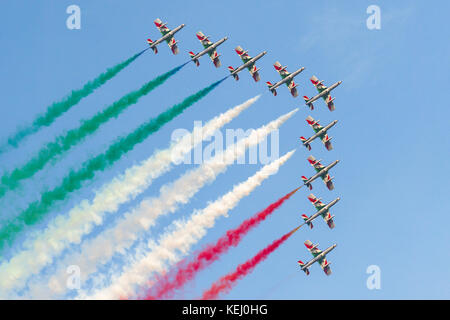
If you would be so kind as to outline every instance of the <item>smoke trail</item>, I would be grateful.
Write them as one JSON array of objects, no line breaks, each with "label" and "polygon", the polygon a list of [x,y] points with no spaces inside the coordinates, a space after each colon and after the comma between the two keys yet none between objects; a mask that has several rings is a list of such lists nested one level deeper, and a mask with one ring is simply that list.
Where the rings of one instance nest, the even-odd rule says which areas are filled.
[{"label": "smoke trail", "polygon": [[[237,159],[245,155],[246,149],[257,145],[262,141],[272,132],[277,129],[298,110],[294,110],[284,115],[264,126],[251,132],[249,136],[228,147],[224,152],[218,153],[215,157],[196,168],[185,173],[174,182],[163,186],[158,197],[147,198],[141,202],[137,208],[123,215],[111,228],[104,230],[96,237],[85,241],[77,252],[68,256],[59,264],[57,270],[48,282],[60,291],[55,294],[61,294],[67,290],[65,284],[67,280],[67,265],[75,264],[83,270],[83,279],[96,271],[102,265],[109,261],[117,253],[124,253],[138,239],[142,237],[143,233],[151,228],[159,217],[166,214],[175,212],[181,204],[187,203],[201,188],[215,180],[218,175],[224,172]],[[32,287],[38,289],[40,299],[45,292],[46,286],[40,282]],[[56,286],[57,282],[61,285]],[[129,260],[123,258],[120,260]]]},{"label": "smoke trail", "polygon": [[[95,225],[100,225],[106,213],[115,213],[120,205],[131,200],[141,193],[151,185],[152,181],[170,170],[173,164],[182,160],[200,141],[194,138],[194,132],[186,134],[176,141],[172,142],[168,148],[155,152],[151,157],[128,169],[122,174],[100,188],[92,201],[83,200],[64,217],[60,216],[50,222],[47,228],[36,232],[34,239],[25,243],[25,249],[13,256],[11,260],[0,265],[0,286],[6,290],[23,287],[27,279],[34,274],[38,274],[44,266],[52,262],[55,257],[71,244],[80,243],[83,235],[90,233]],[[256,96],[232,108],[208,121],[202,128],[201,136],[202,140],[208,140],[215,132],[238,116],[258,100],[260,96]],[[35,259],[38,252],[39,259]],[[14,273],[14,278],[9,276]]]},{"label": "smoke trail", "polygon": [[91,118],[83,121],[80,127],[71,130],[63,135],[56,137],[54,141],[47,144],[30,160],[21,167],[15,169],[9,173],[5,173],[0,179],[0,198],[9,190],[13,190],[18,186],[20,181],[31,177],[40,170],[52,159],[60,155],[72,147],[80,142],[89,135],[93,134],[102,124],[119,115],[130,106],[138,102],[139,99],[147,94],[157,87],[161,85],[168,79],[179,71],[185,64],[183,64],[159,76],[143,85],[140,89],[129,93],[124,96],[104,110],[98,113]]},{"label": "smoke trail", "polygon": [[164,125],[179,115],[186,109],[204,97],[221,83],[225,79],[221,79],[186,98],[180,103],[173,106],[156,117],[145,123],[127,136],[120,139],[110,146],[107,151],[88,160],[84,163],[80,169],[71,171],[63,180],[61,184],[52,190],[44,192],[41,196],[41,199],[30,204],[19,216],[8,221],[0,230],[0,251],[8,244],[12,244],[16,236],[27,226],[33,225],[42,219],[55,202],[64,200],[68,194],[81,188],[83,182],[92,179],[97,171],[101,171],[110,166],[136,145],[144,140],[150,135],[157,131]]},{"label": "smoke trail", "polygon": [[193,245],[196,243],[206,234],[207,230],[213,227],[216,219],[222,216],[227,216],[228,212],[235,207],[243,197],[247,196],[266,179],[270,176],[276,174],[281,166],[291,157],[294,152],[293,150],[280,158],[265,166],[252,176],[245,181],[234,186],[233,189],[213,202],[203,209],[198,211],[194,211],[188,220],[182,218],[172,223],[164,234],[159,238],[158,242],[153,249],[134,265],[117,279],[113,281],[112,287],[97,294],[96,298],[109,299],[132,295],[134,287],[145,284],[146,282],[154,272],[164,273],[170,265],[178,262],[180,258],[188,253]]},{"label": "smoke trail", "polygon": [[115,76],[135,60],[149,48],[147,48],[136,54],[130,58],[108,69],[93,80],[89,81],[80,89],[74,90],[66,97],[59,101],[54,103],[48,107],[46,112],[35,119],[32,124],[19,130],[8,138],[7,143],[0,148],[0,154],[5,151],[9,147],[17,147],[22,140],[31,134],[35,133],[43,127],[48,126],[57,118],[67,111],[81,100],[90,94]]},{"label": "smoke trail", "polygon": [[263,261],[301,227],[299,226],[281,237],[273,242],[265,248],[260,251],[253,257],[242,264],[238,265],[235,271],[221,278],[210,287],[210,289],[206,290],[203,294],[201,299],[216,299],[219,294],[223,292],[227,292],[231,290],[232,286],[236,284],[237,281],[250,273],[259,263]]},{"label": "smoke trail", "polygon": [[186,261],[182,261],[170,272],[164,276],[160,276],[157,282],[151,289],[147,299],[162,299],[171,296],[175,290],[180,289],[184,284],[193,279],[198,272],[208,266],[219,258],[223,253],[227,252],[230,247],[238,245],[243,237],[252,229],[257,226],[294,194],[300,187],[295,189],[250,218],[246,220],[239,226],[235,229],[228,230],[215,244],[209,245],[198,253],[190,262]]}]

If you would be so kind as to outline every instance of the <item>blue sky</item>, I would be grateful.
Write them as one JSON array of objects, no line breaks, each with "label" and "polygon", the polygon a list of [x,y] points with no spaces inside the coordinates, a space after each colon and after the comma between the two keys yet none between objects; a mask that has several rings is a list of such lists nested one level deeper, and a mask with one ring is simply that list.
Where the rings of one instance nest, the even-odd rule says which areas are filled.
[{"label": "blue sky", "polygon": [[[256,128],[297,107],[302,109],[280,129],[280,155],[296,147],[298,151],[276,176],[271,177],[210,231],[197,248],[216,239],[227,230],[299,185],[301,175],[309,176],[314,172],[305,159],[311,154],[327,163],[337,159],[342,160],[334,170],[335,190],[331,192],[320,182],[315,183],[313,193],[328,202],[339,196],[343,199],[334,207],[336,228],[330,231],[322,221],[317,221],[313,230],[302,229],[222,298],[237,299],[267,298],[282,299],[357,299],[450,298],[449,235],[447,224],[449,185],[449,111],[447,102],[450,64],[449,26],[446,14],[450,8],[448,2],[430,3],[411,1],[203,1],[75,1],[3,1],[0,12],[2,49],[0,91],[3,103],[0,109],[0,139],[5,138],[19,126],[29,123],[50,104],[110,67],[146,47],[146,39],[160,36],[152,21],[159,16],[172,28],[182,23],[187,25],[178,35],[180,54],[174,57],[163,43],[157,56],[149,51],[100,89],[82,101],[49,127],[27,139],[20,148],[1,156],[1,170],[8,170],[25,161],[54,136],[77,125],[126,93],[139,87],[146,81],[186,61],[188,51],[201,51],[194,32],[201,30],[215,40],[225,36],[230,37],[220,48],[222,67],[217,70],[205,56],[197,69],[192,63],[119,117],[111,121],[53,165],[45,168],[18,191],[0,200],[0,205],[7,214],[16,214],[44,190],[58,184],[69,168],[77,168],[85,160],[103,150],[119,136],[129,133],[140,124],[192,93],[227,74],[226,65],[239,66],[240,60],[233,50],[239,44],[253,55],[265,50],[269,52],[259,63],[262,81],[255,84],[246,71],[239,82],[229,78],[207,97],[135,148],[113,166],[55,208],[51,215],[63,214],[81,199],[92,197],[94,190],[128,167],[151,155],[155,149],[167,147],[172,131],[179,128],[192,129],[195,120],[206,121],[219,113],[257,94],[264,93],[258,102],[226,127],[231,128]],[[314,209],[306,198],[308,192],[303,188],[267,221],[250,233],[240,245],[198,276],[181,297],[195,298],[216,279],[232,270],[270,242],[299,224],[301,213],[311,214]],[[296,78],[300,95],[313,95],[315,90],[308,79],[313,73],[328,84],[343,79],[343,84],[334,91],[336,111],[331,114],[320,100],[312,112],[303,105],[301,97],[293,99],[284,86],[274,98],[267,90],[264,81],[277,81],[278,75],[271,65],[277,60],[292,70],[303,66],[307,69]],[[201,208],[256,172],[261,165],[234,165],[169,219],[162,219],[154,235],[174,219]],[[319,243],[322,249],[335,242],[339,246],[329,255],[334,275],[327,278],[316,264],[308,278],[297,268],[297,259],[308,260],[310,255],[302,244],[306,238]],[[328,152],[316,141],[311,152],[300,146],[298,136],[312,134],[304,119],[309,115],[326,124],[335,119],[340,121],[332,130],[334,150]],[[143,194],[119,210],[124,212],[144,198],[158,193],[161,186],[179,177],[190,166],[180,166],[158,180]],[[75,3],[81,7],[81,30],[66,29],[66,7]],[[366,9],[371,3],[381,7],[381,30],[368,30]],[[381,290],[368,290],[366,268],[373,264],[381,267]]]}]

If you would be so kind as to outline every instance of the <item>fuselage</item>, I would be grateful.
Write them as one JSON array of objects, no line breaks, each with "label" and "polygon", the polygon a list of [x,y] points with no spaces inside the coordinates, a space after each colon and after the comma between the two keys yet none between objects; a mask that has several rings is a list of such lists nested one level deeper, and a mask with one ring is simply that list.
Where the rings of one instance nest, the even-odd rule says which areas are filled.
[{"label": "fuselage", "polygon": [[233,75],[238,73],[244,69],[247,68],[252,65],[258,60],[264,56],[264,55],[268,52],[264,51],[251,59],[236,69],[230,74]]},{"label": "fuselage", "polygon": [[326,89],[322,91],[318,94],[307,101],[306,104],[307,104],[311,103],[320,98],[328,94],[334,89],[342,83],[342,81],[338,81]]},{"label": "fuselage", "polygon": [[304,183],[305,185],[310,183],[317,179],[319,177],[326,175],[330,169],[334,167],[339,161],[340,160],[337,160],[335,161],[329,165],[325,167],[318,172],[306,181]]},{"label": "fuselage", "polygon": [[185,26],[185,24],[181,24],[181,25],[175,28],[163,36],[159,39],[153,42],[150,46],[151,47],[157,46],[159,44],[167,39],[171,37]]},{"label": "fuselage", "polygon": [[312,222],[314,219],[321,215],[325,213],[340,200],[340,198],[336,198],[336,199],[332,201],[326,205],[314,214],[307,220],[304,222],[307,223]]},{"label": "fuselage", "polygon": [[302,143],[305,145],[309,144],[311,142],[323,134],[324,134],[339,121],[335,120],[329,124],[321,129],[316,133],[305,141]]},{"label": "fuselage", "polygon": [[279,87],[281,85],[290,81],[297,75],[302,72],[305,68],[303,67],[290,74],[281,80],[279,81],[269,88],[270,89],[275,89]]},{"label": "fuselage", "polygon": [[303,270],[306,269],[319,260],[323,259],[329,253],[337,246],[337,244],[333,244],[333,245],[323,251],[318,255],[305,264],[301,269]]},{"label": "fuselage", "polygon": [[214,43],[210,46],[197,54],[190,59],[192,60],[196,60],[205,54],[213,50],[218,46],[224,42],[229,38],[227,37],[225,37],[221,39]]}]

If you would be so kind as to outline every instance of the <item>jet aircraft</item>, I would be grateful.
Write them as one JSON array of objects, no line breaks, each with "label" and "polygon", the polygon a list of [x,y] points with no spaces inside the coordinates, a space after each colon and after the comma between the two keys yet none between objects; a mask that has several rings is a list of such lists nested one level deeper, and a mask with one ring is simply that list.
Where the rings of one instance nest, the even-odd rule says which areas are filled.
[{"label": "jet aircraft", "polygon": [[179,51],[177,45],[178,41],[174,40],[174,35],[186,25],[182,24],[171,31],[166,25],[166,23],[163,23],[158,17],[154,22],[159,31],[161,32],[162,36],[161,38],[155,41],[150,40],[152,39],[147,39],[147,41],[150,47],[154,52],[155,54],[158,53],[157,45],[164,41],[166,41],[171,50],[174,55],[178,53]]},{"label": "jet aircraft", "polygon": [[335,109],[334,102],[332,102],[336,99],[331,97],[330,92],[342,83],[342,81],[339,81],[328,87],[323,84],[323,80],[319,81],[317,77],[313,75],[310,79],[312,83],[316,88],[319,93],[315,96],[311,98],[304,96],[305,104],[310,107],[311,111],[312,110],[314,109],[313,102],[322,97],[327,105],[330,111],[334,111]]},{"label": "jet aircraft", "polygon": [[314,258],[304,264],[301,260],[298,261],[299,267],[300,265],[302,271],[303,271],[308,275],[310,274],[309,267],[317,261],[327,276],[331,274],[330,262],[327,261],[326,256],[329,253],[338,245],[334,244],[328,248],[326,250],[322,251],[318,248],[318,244],[313,245],[310,240],[306,240],[304,243],[307,248],[311,253]]},{"label": "jet aircraft", "polygon": [[293,97],[297,97],[298,95],[297,88],[296,90],[297,85],[293,80],[295,76],[302,72],[305,68],[303,67],[299,69],[292,73],[291,73],[286,70],[287,66],[283,66],[278,62],[279,61],[275,62],[274,67],[280,75],[282,79],[282,80],[278,81],[277,83],[273,84],[270,82],[265,82],[268,86],[270,91],[272,92],[275,97],[277,94],[276,88],[277,88],[283,84],[287,85]]},{"label": "jet aircraft", "polygon": [[328,151],[332,150],[332,148],[331,139],[333,138],[328,136],[327,131],[332,127],[339,121],[335,120],[329,124],[327,126],[323,127],[319,124],[319,120],[315,120],[310,116],[306,117],[306,121],[312,128],[315,132],[315,134],[309,138],[307,139],[301,135],[300,139],[302,142],[304,146],[308,148],[308,150],[312,150],[311,149],[310,143],[314,140],[319,137],[322,141]]},{"label": "jet aircraft", "polygon": [[261,70],[256,67],[255,62],[264,56],[267,52],[265,51],[252,58],[252,57],[248,55],[248,51],[245,51],[239,46],[235,48],[235,50],[240,57],[243,62],[243,64],[236,69],[235,69],[231,66],[228,67],[229,70],[231,74],[234,78],[235,80],[239,80],[239,78],[238,73],[244,69],[247,68],[252,76],[255,82],[259,81],[260,77],[258,71]]},{"label": "jet aircraft", "polygon": [[219,55],[216,50],[217,47],[228,39],[228,37],[225,37],[221,39],[214,43],[213,43],[209,40],[209,36],[205,36],[200,30],[196,35],[199,40],[205,49],[203,50],[197,54],[196,54],[191,51],[189,53],[191,57],[191,60],[198,66],[200,65],[198,59],[202,56],[206,54],[208,54],[210,58],[214,64],[217,68],[221,66],[221,63],[219,59]]}]

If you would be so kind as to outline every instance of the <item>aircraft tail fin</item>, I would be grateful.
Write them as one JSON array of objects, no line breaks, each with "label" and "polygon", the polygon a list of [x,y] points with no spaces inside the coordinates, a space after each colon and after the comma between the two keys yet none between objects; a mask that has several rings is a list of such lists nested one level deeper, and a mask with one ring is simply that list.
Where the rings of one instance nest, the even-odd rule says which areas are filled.
[{"label": "aircraft tail fin", "polygon": [[302,180],[307,187],[311,190],[312,190],[312,186],[311,183],[307,183],[308,180],[309,179],[304,176],[300,177],[302,178]]},{"label": "aircraft tail fin", "polygon": [[310,110],[314,110],[314,106],[312,102],[309,102],[308,104],[309,99],[310,100],[307,96],[303,96],[304,99],[306,104],[310,109]]},{"label": "aircraft tail fin", "polygon": [[190,50],[189,54],[191,58],[191,60],[192,58],[197,67],[200,65],[199,61],[198,59],[194,59],[194,57],[197,55],[191,51]]},{"label": "aircraft tail fin", "polygon": [[235,69],[231,66],[229,66],[228,69],[233,77],[234,77],[234,78],[237,82],[239,79],[238,73],[234,73],[233,75],[233,73]]},{"label": "aircraft tail fin", "polygon": [[269,89],[273,94],[275,97],[277,94],[277,93],[276,89],[272,89],[273,85],[271,82],[267,81],[266,83],[269,88]]},{"label": "aircraft tail fin", "polygon": [[151,49],[152,49],[155,54],[159,53],[158,52],[157,46],[155,45],[152,46],[153,42],[151,39],[147,39],[148,44],[149,44]]},{"label": "aircraft tail fin", "polygon": [[305,262],[304,264],[300,259],[298,262],[299,265],[306,274],[307,275],[311,274],[310,273],[308,268],[302,268],[305,266]]},{"label": "aircraft tail fin", "polygon": [[302,214],[302,217],[303,219],[310,228],[311,230],[313,227],[313,226],[312,222],[308,222],[309,217],[305,214]]},{"label": "aircraft tail fin", "polygon": [[309,143],[306,143],[307,139],[302,136],[301,135],[300,139],[305,147],[309,149],[307,150],[311,150],[311,147]]}]

